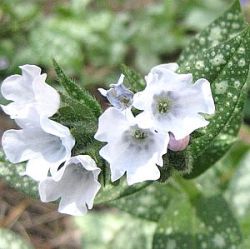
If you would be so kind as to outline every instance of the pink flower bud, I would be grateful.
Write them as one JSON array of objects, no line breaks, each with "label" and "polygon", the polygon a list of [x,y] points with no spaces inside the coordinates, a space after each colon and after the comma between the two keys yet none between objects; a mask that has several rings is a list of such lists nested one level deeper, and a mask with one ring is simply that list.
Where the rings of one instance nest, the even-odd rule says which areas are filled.
[{"label": "pink flower bud", "polygon": [[172,133],[169,133],[170,138],[168,146],[168,150],[169,149],[173,151],[183,151],[188,145],[190,140],[190,136],[189,135],[182,139],[178,140],[177,141]]}]

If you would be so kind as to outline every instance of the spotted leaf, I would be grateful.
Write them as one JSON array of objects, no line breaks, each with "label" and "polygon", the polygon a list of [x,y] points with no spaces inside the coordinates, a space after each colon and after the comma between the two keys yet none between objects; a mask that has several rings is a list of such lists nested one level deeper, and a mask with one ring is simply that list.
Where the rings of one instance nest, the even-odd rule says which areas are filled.
[{"label": "spotted leaf", "polygon": [[242,114],[246,93],[246,84],[248,77],[250,59],[249,55],[250,51],[250,33],[249,28],[247,28],[233,38],[210,49],[205,50],[202,54],[197,55],[191,62],[188,61],[181,66],[180,71],[185,72],[191,72],[195,79],[204,78],[210,81],[216,109],[215,115],[211,117],[207,117],[210,122],[209,126],[206,127],[193,134],[191,143],[188,149],[191,153],[193,157],[193,169],[191,173],[185,177],[190,178],[198,176],[220,159],[230,147],[236,139],[242,119]]},{"label": "spotted leaf", "polygon": [[172,198],[176,197],[177,195],[182,196],[180,193],[169,184],[154,183],[140,191],[120,199],[111,202],[111,204],[115,206],[121,210],[125,211],[135,216],[145,219],[157,222],[167,208]]},{"label": "spotted leaf", "polygon": [[227,249],[232,248],[236,249],[241,243],[241,235],[239,227],[230,210],[227,204],[222,197],[218,196],[207,198],[201,197],[193,202],[193,206],[188,200],[184,198],[173,201],[172,202],[169,207],[161,218],[155,233],[153,241],[153,249],[175,249],[179,248],[184,249]]},{"label": "spotted leaf", "polygon": [[192,61],[197,54],[201,53],[206,50],[228,40],[229,39],[235,36],[240,32],[247,26],[244,19],[241,11],[240,2],[236,0],[228,10],[221,16],[213,22],[199,34],[196,35],[196,36],[184,50],[181,55],[178,61],[179,64],[182,64],[188,61]]},{"label": "spotted leaf", "polygon": [[12,187],[30,196],[34,197],[38,197],[38,191],[36,182],[31,179],[31,178],[26,177],[22,177],[21,175],[25,170],[25,164],[19,164],[15,165],[10,163],[6,160],[2,151],[0,151],[0,178],[1,178]]}]

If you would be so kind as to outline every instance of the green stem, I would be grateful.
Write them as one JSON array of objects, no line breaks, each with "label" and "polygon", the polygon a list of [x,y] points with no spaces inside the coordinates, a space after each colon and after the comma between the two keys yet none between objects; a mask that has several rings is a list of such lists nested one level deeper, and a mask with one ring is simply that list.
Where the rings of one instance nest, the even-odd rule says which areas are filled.
[{"label": "green stem", "polygon": [[197,199],[201,197],[202,193],[201,192],[197,187],[197,186],[193,181],[184,179],[182,176],[176,174],[175,179],[176,182],[186,194],[189,198],[191,202],[193,202],[197,200]]}]

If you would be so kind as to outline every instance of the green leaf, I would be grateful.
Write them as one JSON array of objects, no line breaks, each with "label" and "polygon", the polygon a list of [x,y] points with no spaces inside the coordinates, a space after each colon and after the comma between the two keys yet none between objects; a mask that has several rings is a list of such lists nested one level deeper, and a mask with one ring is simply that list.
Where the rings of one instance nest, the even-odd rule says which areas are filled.
[{"label": "green leaf", "polygon": [[10,230],[0,228],[0,248],[3,249],[31,249],[34,247],[32,246],[18,235],[13,232]]},{"label": "green leaf", "polygon": [[245,215],[246,215],[250,216],[250,198],[249,194],[250,184],[250,163],[249,165],[250,159],[250,147],[249,145],[248,150],[248,151],[238,163],[239,166],[238,169],[232,178],[229,185],[227,191],[227,196],[229,201],[230,199],[230,202],[240,220],[244,222],[248,222],[250,226],[250,221],[245,219]]},{"label": "green leaf", "polygon": [[97,122],[97,117],[95,117],[90,107],[85,104],[63,94],[61,94],[61,97],[62,105],[58,112],[59,118],[62,122],[66,125],[70,126],[75,123],[81,121],[88,123],[90,122],[95,123]]},{"label": "green leaf", "polygon": [[198,54],[203,53],[203,51],[215,46],[228,40],[236,35],[243,30],[246,26],[243,15],[242,14],[239,0],[236,0],[230,8],[221,16],[213,22],[205,29],[192,40],[189,45],[185,48],[180,57],[177,64],[184,64],[188,61],[191,62],[194,57]]},{"label": "green leaf", "polygon": [[250,244],[250,237],[248,234],[248,236],[244,241],[242,245],[241,245],[239,249],[248,249]]},{"label": "green leaf", "polygon": [[89,249],[142,249],[151,249],[153,235],[156,225],[153,223],[140,220],[123,213],[119,212],[108,213],[104,211],[101,213],[97,213],[93,212],[84,217],[74,219],[77,226],[82,232],[83,242],[84,248]]},{"label": "green leaf", "polygon": [[140,75],[134,70],[123,64],[121,66],[121,70],[122,72],[125,76],[125,78],[128,84],[130,89],[135,92],[142,91],[145,87],[145,82],[141,75]]},{"label": "green leaf", "polygon": [[128,186],[125,177],[113,183],[110,182],[110,177],[109,173],[104,171],[103,173],[106,174],[106,175],[105,179],[101,178],[102,186],[102,187],[97,196],[95,200],[96,205],[97,204],[109,202],[123,197],[128,196],[148,186],[152,182],[148,182],[140,183],[130,186]]},{"label": "green leaf", "polygon": [[161,218],[154,236],[153,245],[153,249],[177,248],[186,249],[221,249],[238,248],[241,242],[241,234],[237,222],[233,217],[228,205],[221,196],[215,196],[207,198],[203,197],[196,200],[192,205],[188,200],[184,198],[173,200],[169,207]]},{"label": "green leaf", "polygon": [[205,78],[210,81],[214,99],[216,106],[216,114],[209,118],[210,122],[209,126],[192,134],[191,144],[188,149],[193,158],[193,171],[184,177],[189,178],[193,178],[201,174],[211,166],[227,152],[236,139],[242,118],[242,111],[245,99],[245,89],[249,68],[249,53],[250,49],[249,42],[249,31],[242,15],[239,1],[236,0],[230,8],[221,16],[195,37],[183,52],[178,62],[180,65],[180,72],[192,73],[195,80],[201,78]]},{"label": "green leaf", "polygon": [[188,72],[193,74],[195,80],[202,78],[206,78],[211,84],[216,110],[214,117],[206,117],[211,122],[208,126],[195,133],[188,148],[194,160],[192,173],[185,177],[192,178],[201,174],[211,166],[226,153],[236,139],[242,119],[242,112],[246,93],[245,89],[248,76],[250,60],[250,30],[247,28],[229,41],[218,45],[210,49],[205,50],[202,54],[197,55],[191,62],[187,62],[179,68],[183,72]]},{"label": "green leaf", "polygon": [[74,81],[70,79],[65,75],[63,71],[60,67],[55,60],[53,60],[55,69],[59,80],[59,82],[64,88],[68,95],[72,98],[79,101],[79,102],[84,104],[92,110],[93,114],[97,117],[99,117],[102,111],[100,106],[96,99],[89,93],[84,89],[77,85]]},{"label": "green leaf", "polygon": [[167,208],[172,198],[176,196],[181,194],[169,184],[164,184],[155,182],[147,187],[135,193],[120,199],[111,202],[111,204],[120,209],[135,216],[145,219],[157,222]]},{"label": "green leaf", "polygon": [[38,187],[36,182],[25,176],[21,176],[21,175],[25,170],[25,164],[12,164],[6,161],[5,157],[2,151],[0,151],[0,178],[1,178],[12,187],[28,195],[29,196],[36,198],[38,197],[38,191],[37,187]]},{"label": "green leaf", "polygon": [[[207,194],[212,194],[224,192],[228,187],[231,183],[231,179],[234,178],[234,174],[238,171],[238,169],[241,165],[243,159],[248,152],[250,148],[250,146],[246,144],[241,141],[234,144],[227,154],[205,173],[196,178],[195,181],[201,186],[201,190]],[[232,204],[232,201],[229,202]]]}]

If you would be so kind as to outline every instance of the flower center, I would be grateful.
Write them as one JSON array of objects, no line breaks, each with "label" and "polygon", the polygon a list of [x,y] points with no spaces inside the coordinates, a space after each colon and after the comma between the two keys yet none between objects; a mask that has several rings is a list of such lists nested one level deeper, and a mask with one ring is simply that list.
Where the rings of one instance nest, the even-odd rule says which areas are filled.
[{"label": "flower center", "polygon": [[123,96],[119,96],[118,98],[121,103],[126,107],[129,107],[131,104],[131,98],[130,98],[126,96],[122,95]]},{"label": "flower center", "polygon": [[170,103],[169,99],[162,99],[158,101],[158,103],[157,108],[159,113],[162,114],[166,114],[168,111],[169,113],[169,111],[171,107],[171,101]]},{"label": "flower center", "polygon": [[153,96],[153,100],[152,107],[151,105],[153,115],[159,119],[161,119],[163,118],[173,109],[175,97],[174,97],[172,92],[170,91],[163,91]]},{"label": "flower center", "polygon": [[147,138],[147,133],[144,131],[140,129],[136,129],[134,132],[133,137],[139,140],[141,140]]},{"label": "flower center", "polygon": [[139,125],[134,125],[124,132],[123,137],[123,142],[129,145],[129,148],[136,152],[137,153],[142,153],[151,149],[154,144],[154,133],[149,129],[143,129],[138,126]]}]

